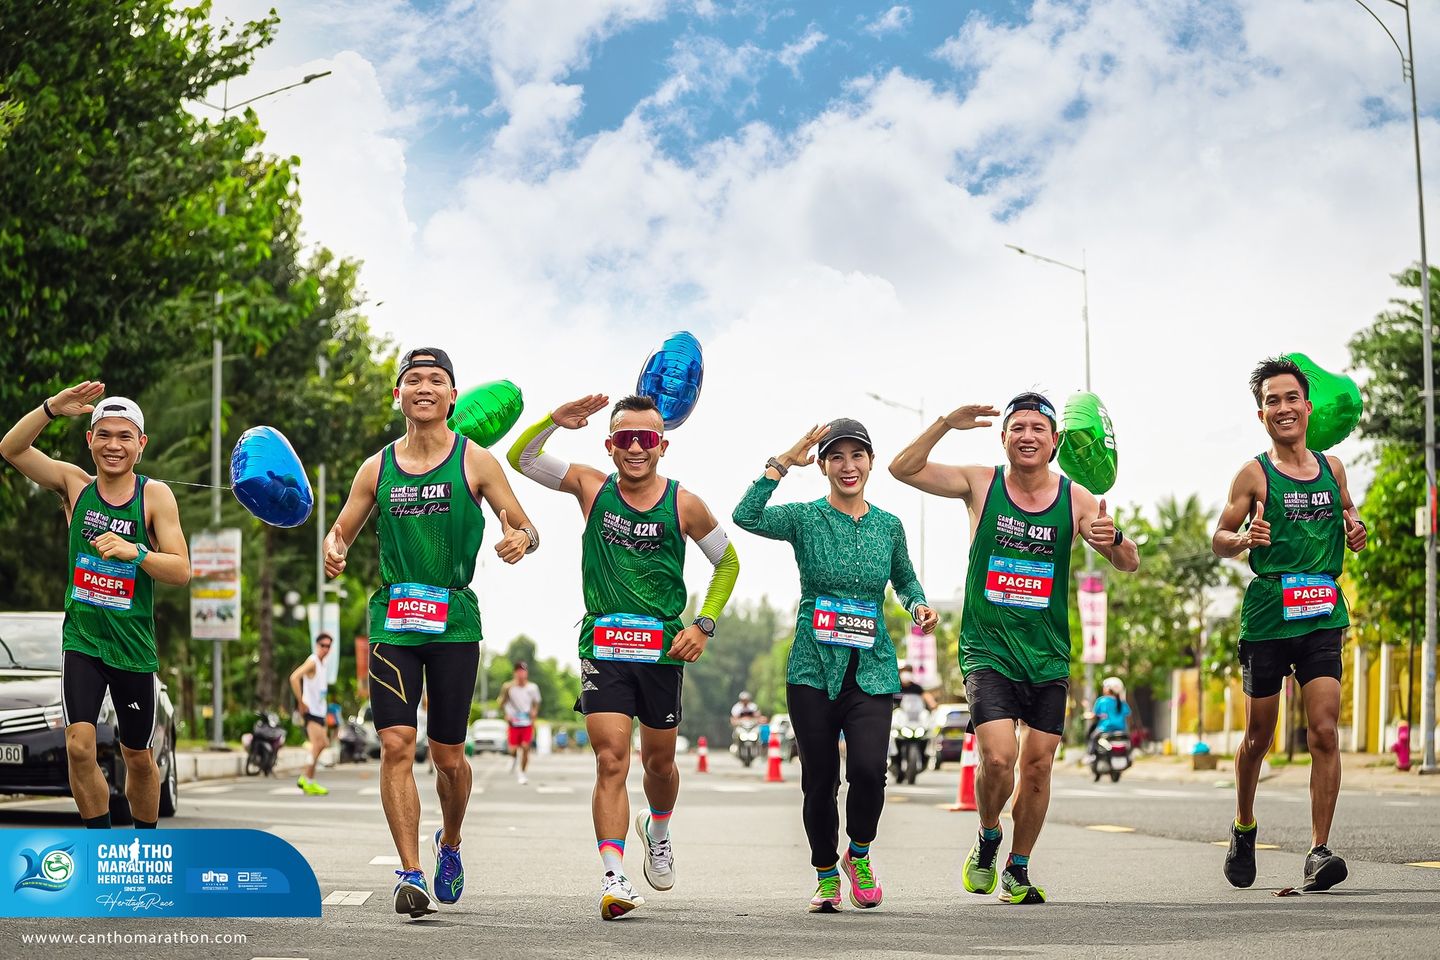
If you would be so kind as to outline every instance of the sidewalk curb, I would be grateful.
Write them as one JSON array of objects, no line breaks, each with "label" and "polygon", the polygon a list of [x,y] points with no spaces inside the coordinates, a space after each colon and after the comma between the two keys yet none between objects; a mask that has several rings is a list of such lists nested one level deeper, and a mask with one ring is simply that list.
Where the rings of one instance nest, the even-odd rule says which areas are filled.
[{"label": "sidewalk curb", "polygon": [[[241,749],[226,752],[214,751],[180,752],[175,753],[178,782],[185,783],[245,776],[246,753]],[[308,761],[308,748],[295,746],[282,748],[275,767],[275,773],[288,773],[302,769]]]}]

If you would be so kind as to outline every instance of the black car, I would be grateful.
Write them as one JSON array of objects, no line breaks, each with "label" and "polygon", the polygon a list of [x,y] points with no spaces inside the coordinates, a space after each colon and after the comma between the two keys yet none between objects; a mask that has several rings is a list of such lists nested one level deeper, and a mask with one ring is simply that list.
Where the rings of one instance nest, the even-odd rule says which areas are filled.
[{"label": "black car", "polygon": [[[61,703],[61,638],[64,615],[59,613],[0,613],[0,794],[71,796]],[[126,768],[120,750],[114,707],[108,693],[102,705],[96,736],[97,760],[110,788],[110,811],[113,823],[124,825],[133,822],[125,792]],[[175,758],[175,711],[162,683],[156,714],[152,748],[161,777],[160,816],[174,816],[178,806],[178,779]]]}]

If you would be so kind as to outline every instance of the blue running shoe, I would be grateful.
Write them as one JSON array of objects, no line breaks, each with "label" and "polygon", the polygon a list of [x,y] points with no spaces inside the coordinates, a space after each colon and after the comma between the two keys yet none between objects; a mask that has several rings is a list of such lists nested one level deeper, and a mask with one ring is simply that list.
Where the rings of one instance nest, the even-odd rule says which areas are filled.
[{"label": "blue running shoe", "polygon": [[436,857],[435,892],[436,896],[442,903],[451,904],[458,902],[464,890],[464,877],[463,866],[458,848],[441,843],[441,830],[437,830],[434,836],[432,845]]},{"label": "blue running shoe", "polygon": [[436,912],[427,889],[423,872],[419,870],[396,870],[396,875],[400,877],[394,888],[395,913],[406,914],[413,919],[422,917]]}]

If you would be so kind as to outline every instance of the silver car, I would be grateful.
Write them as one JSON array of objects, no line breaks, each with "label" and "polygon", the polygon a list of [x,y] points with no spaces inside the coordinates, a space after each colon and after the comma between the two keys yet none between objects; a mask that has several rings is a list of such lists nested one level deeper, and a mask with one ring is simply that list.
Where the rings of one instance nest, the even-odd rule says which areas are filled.
[{"label": "silver car", "polygon": [[479,718],[472,724],[470,733],[472,746],[474,753],[492,752],[504,754],[509,752],[508,725],[504,720],[489,718]]}]

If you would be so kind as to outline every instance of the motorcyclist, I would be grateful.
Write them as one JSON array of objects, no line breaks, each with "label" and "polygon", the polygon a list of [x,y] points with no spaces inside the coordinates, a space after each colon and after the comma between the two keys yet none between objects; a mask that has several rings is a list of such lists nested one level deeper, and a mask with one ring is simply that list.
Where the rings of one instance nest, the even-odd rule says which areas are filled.
[{"label": "motorcyclist", "polygon": [[767,722],[767,718],[762,714],[759,707],[751,698],[751,694],[747,691],[741,691],[737,702],[732,706],[730,714],[730,721],[733,728],[745,722],[751,722],[755,724],[763,724]]},{"label": "motorcyclist", "polygon": [[1112,676],[1102,680],[1102,696],[1096,699],[1093,709],[1094,721],[1089,740],[1090,751],[1094,752],[1096,740],[1103,735],[1123,735],[1127,733],[1131,709],[1125,698],[1125,688],[1123,683],[1118,677]]},{"label": "motorcyclist", "polygon": [[899,670],[900,690],[895,696],[895,706],[905,719],[913,724],[923,722],[923,710],[935,710],[937,703],[935,698],[922,687],[914,678],[913,669],[907,665]]}]

